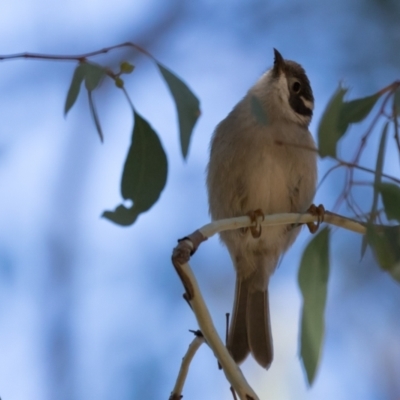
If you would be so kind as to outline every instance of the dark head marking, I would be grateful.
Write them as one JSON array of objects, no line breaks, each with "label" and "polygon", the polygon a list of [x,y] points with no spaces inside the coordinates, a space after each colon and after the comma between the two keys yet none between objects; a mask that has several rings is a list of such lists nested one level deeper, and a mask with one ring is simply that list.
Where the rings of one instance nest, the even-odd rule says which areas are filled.
[{"label": "dark head marking", "polygon": [[312,91],[309,80],[305,73],[304,69],[297,63],[291,61],[285,60],[285,67],[284,71],[286,75],[288,85],[289,95],[289,103],[294,111],[299,114],[311,117],[314,111],[310,107],[305,104],[304,100],[309,103],[313,104],[314,100]]},{"label": "dark head marking", "polygon": [[289,103],[293,110],[298,114],[311,117],[313,112],[311,108],[304,103],[303,99],[313,104],[314,99],[309,80],[304,70],[301,65],[293,61],[283,59],[282,55],[274,48],[274,64],[272,72],[274,78],[278,78],[283,72],[287,79],[289,95]]}]

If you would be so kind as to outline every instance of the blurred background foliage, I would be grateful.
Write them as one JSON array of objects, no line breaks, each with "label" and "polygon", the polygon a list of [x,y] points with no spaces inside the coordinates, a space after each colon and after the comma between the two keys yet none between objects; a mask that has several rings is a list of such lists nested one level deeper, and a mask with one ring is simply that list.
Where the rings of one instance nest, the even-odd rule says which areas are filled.
[{"label": "blurred background foliage", "polygon": [[[304,66],[311,81],[317,103],[311,130],[314,134],[325,106],[340,81],[351,87],[350,97],[366,97],[399,78],[400,3],[395,0],[284,1],[198,1],[168,0],[100,2],[96,0],[54,2],[49,0],[3,0],[0,18],[0,54],[28,51],[55,54],[76,54],[127,41],[136,42],[185,80],[201,101],[202,116],[196,126],[186,162],[181,157],[175,108],[155,66],[136,52],[123,50],[97,58],[99,62],[116,68],[121,60],[130,60],[137,68],[124,82],[139,113],[149,120],[160,136],[168,157],[169,169],[167,185],[158,203],[129,229],[117,226],[99,216],[104,210],[120,202],[119,187],[121,171],[132,134],[132,115],[122,95],[111,82],[104,82],[95,97],[104,135],[104,145],[100,145],[85,99],[80,98],[64,121],[63,106],[75,64],[19,60],[0,64],[0,179],[2,191],[0,213],[0,397],[4,399],[160,399],[169,396],[183,355],[192,337],[188,330],[197,328],[194,317],[181,297],[183,290],[170,264],[170,253],[177,239],[208,222],[204,172],[208,157],[208,145],[213,129],[272,62],[272,47]],[[308,236],[305,231],[283,260],[270,287],[275,360],[267,373],[249,359],[244,365],[244,372],[262,399],[395,399],[400,398],[399,285],[377,267],[369,251],[360,263],[361,237],[338,229],[332,231],[331,265],[326,314],[326,334],[322,360],[314,385],[308,390],[298,355],[298,335],[301,301],[296,279],[300,257]],[[226,251],[215,238],[205,243],[192,262],[220,333],[224,335],[225,313],[231,310],[234,283],[233,271]],[[229,388],[210,351],[203,345],[195,359],[184,392],[185,398],[197,399],[212,398],[231,399]],[[317,191],[316,202],[331,208],[342,186],[345,172],[339,170]],[[340,157],[351,156],[363,132],[363,125],[350,128],[340,147]],[[360,163],[374,167],[380,137],[372,137]],[[388,147],[384,171],[399,177],[397,149]],[[371,188],[361,188],[355,193],[360,203],[370,207]],[[332,165],[327,160],[319,163],[320,177]]]}]

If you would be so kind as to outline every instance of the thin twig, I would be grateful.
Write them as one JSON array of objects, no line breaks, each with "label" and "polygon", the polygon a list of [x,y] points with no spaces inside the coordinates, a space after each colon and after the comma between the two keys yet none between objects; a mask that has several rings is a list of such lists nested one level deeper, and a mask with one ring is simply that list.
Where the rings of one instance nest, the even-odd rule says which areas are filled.
[{"label": "thin twig", "polygon": [[247,382],[241,371],[231,357],[228,351],[219,336],[216,330],[200,290],[198,283],[188,262],[180,265],[181,273],[185,275],[185,280],[190,282],[191,286],[191,292],[190,303],[197,320],[200,329],[203,334],[205,339],[223,368],[224,374],[235,390],[241,400],[259,399],[258,397]]},{"label": "thin twig", "polygon": [[[370,173],[375,174],[375,170],[365,167],[364,167],[352,162],[347,162],[339,158],[335,158],[335,160],[337,160],[340,165],[347,167],[350,169],[354,168],[362,171]],[[400,184],[400,179],[393,177],[393,176],[382,173],[382,177],[384,177],[397,183]]]},{"label": "thin twig", "polygon": [[65,61],[83,61],[90,57],[105,54],[113,50],[126,47],[131,47],[155,61],[157,60],[148,52],[144,49],[138,45],[132,42],[125,42],[94,51],[80,54],[76,55],[53,55],[38,53],[34,53],[26,52],[8,55],[0,55],[0,61],[12,60],[19,59],[31,59],[42,60]]},{"label": "thin twig", "polygon": [[[344,201],[348,207],[357,217],[363,213],[360,207],[352,194],[355,178],[354,180],[355,169],[361,170],[375,174],[375,171],[364,167],[360,167],[358,163],[366,146],[369,137],[373,132],[381,116],[392,120],[397,117],[395,113],[396,111],[395,106],[393,103],[392,112],[390,113],[386,111],[388,101],[392,98],[400,86],[400,81],[395,81],[379,91],[376,95],[381,96],[386,94],[377,113],[374,117],[367,130],[362,137],[360,143],[355,152],[352,162],[346,162],[342,160],[336,159],[342,165],[347,167],[344,186],[335,203],[334,210],[338,209]],[[400,184],[400,181],[394,177],[383,174],[383,176]],[[395,137],[400,157],[400,141],[395,133]],[[324,178],[334,170],[336,165],[327,172]]]},{"label": "thin twig", "polygon": [[182,360],[182,362],[176,382],[173,390],[168,400],[180,400],[182,397],[182,393],[183,389],[188,373],[191,361],[192,361],[195,354],[200,347],[205,341],[203,336],[197,333],[196,336],[191,343],[185,355]]}]

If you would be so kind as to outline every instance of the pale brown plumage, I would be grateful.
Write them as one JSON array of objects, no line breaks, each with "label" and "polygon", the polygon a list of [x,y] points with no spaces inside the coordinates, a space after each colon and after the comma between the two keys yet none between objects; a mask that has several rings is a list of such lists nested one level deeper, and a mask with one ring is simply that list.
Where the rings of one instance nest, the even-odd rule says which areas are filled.
[{"label": "pale brown plumage", "polygon": [[[207,180],[210,213],[214,220],[244,215],[250,211],[259,209],[268,214],[287,212],[305,212],[311,203],[314,195],[317,175],[316,160],[315,144],[308,129],[312,114],[313,98],[309,82],[301,66],[295,62],[286,60],[275,50],[275,66],[263,75],[231,112],[217,127],[212,138]],[[242,362],[250,352],[259,364],[267,369],[273,360],[273,352],[268,299],[268,282],[282,255],[294,241],[299,232],[299,227],[278,226],[263,229],[260,238],[253,238],[249,232],[244,233],[237,230],[224,232],[220,235],[230,254],[237,274],[235,299],[228,339],[228,348],[237,364]],[[252,107],[253,95],[261,105],[267,120],[266,125],[260,122]]]}]

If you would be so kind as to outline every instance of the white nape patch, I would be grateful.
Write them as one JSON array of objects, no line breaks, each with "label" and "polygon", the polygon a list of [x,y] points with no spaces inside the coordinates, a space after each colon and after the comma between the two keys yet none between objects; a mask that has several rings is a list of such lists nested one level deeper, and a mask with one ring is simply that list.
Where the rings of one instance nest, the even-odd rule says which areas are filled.
[{"label": "white nape patch", "polygon": [[282,102],[287,105],[288,108],[291,109],[291,107],[289,103],[290,92],[289,92],[287,79],[285,74],[281,72],[279,78],[278,78],[276,86],[278,90],[278,94]]},{"label": "white nape patch", "polygon": [[309,101],[302,96],[300,97],[304,105],[308,108],[312,110],[314,109],[314,105],[313,102]]}]

